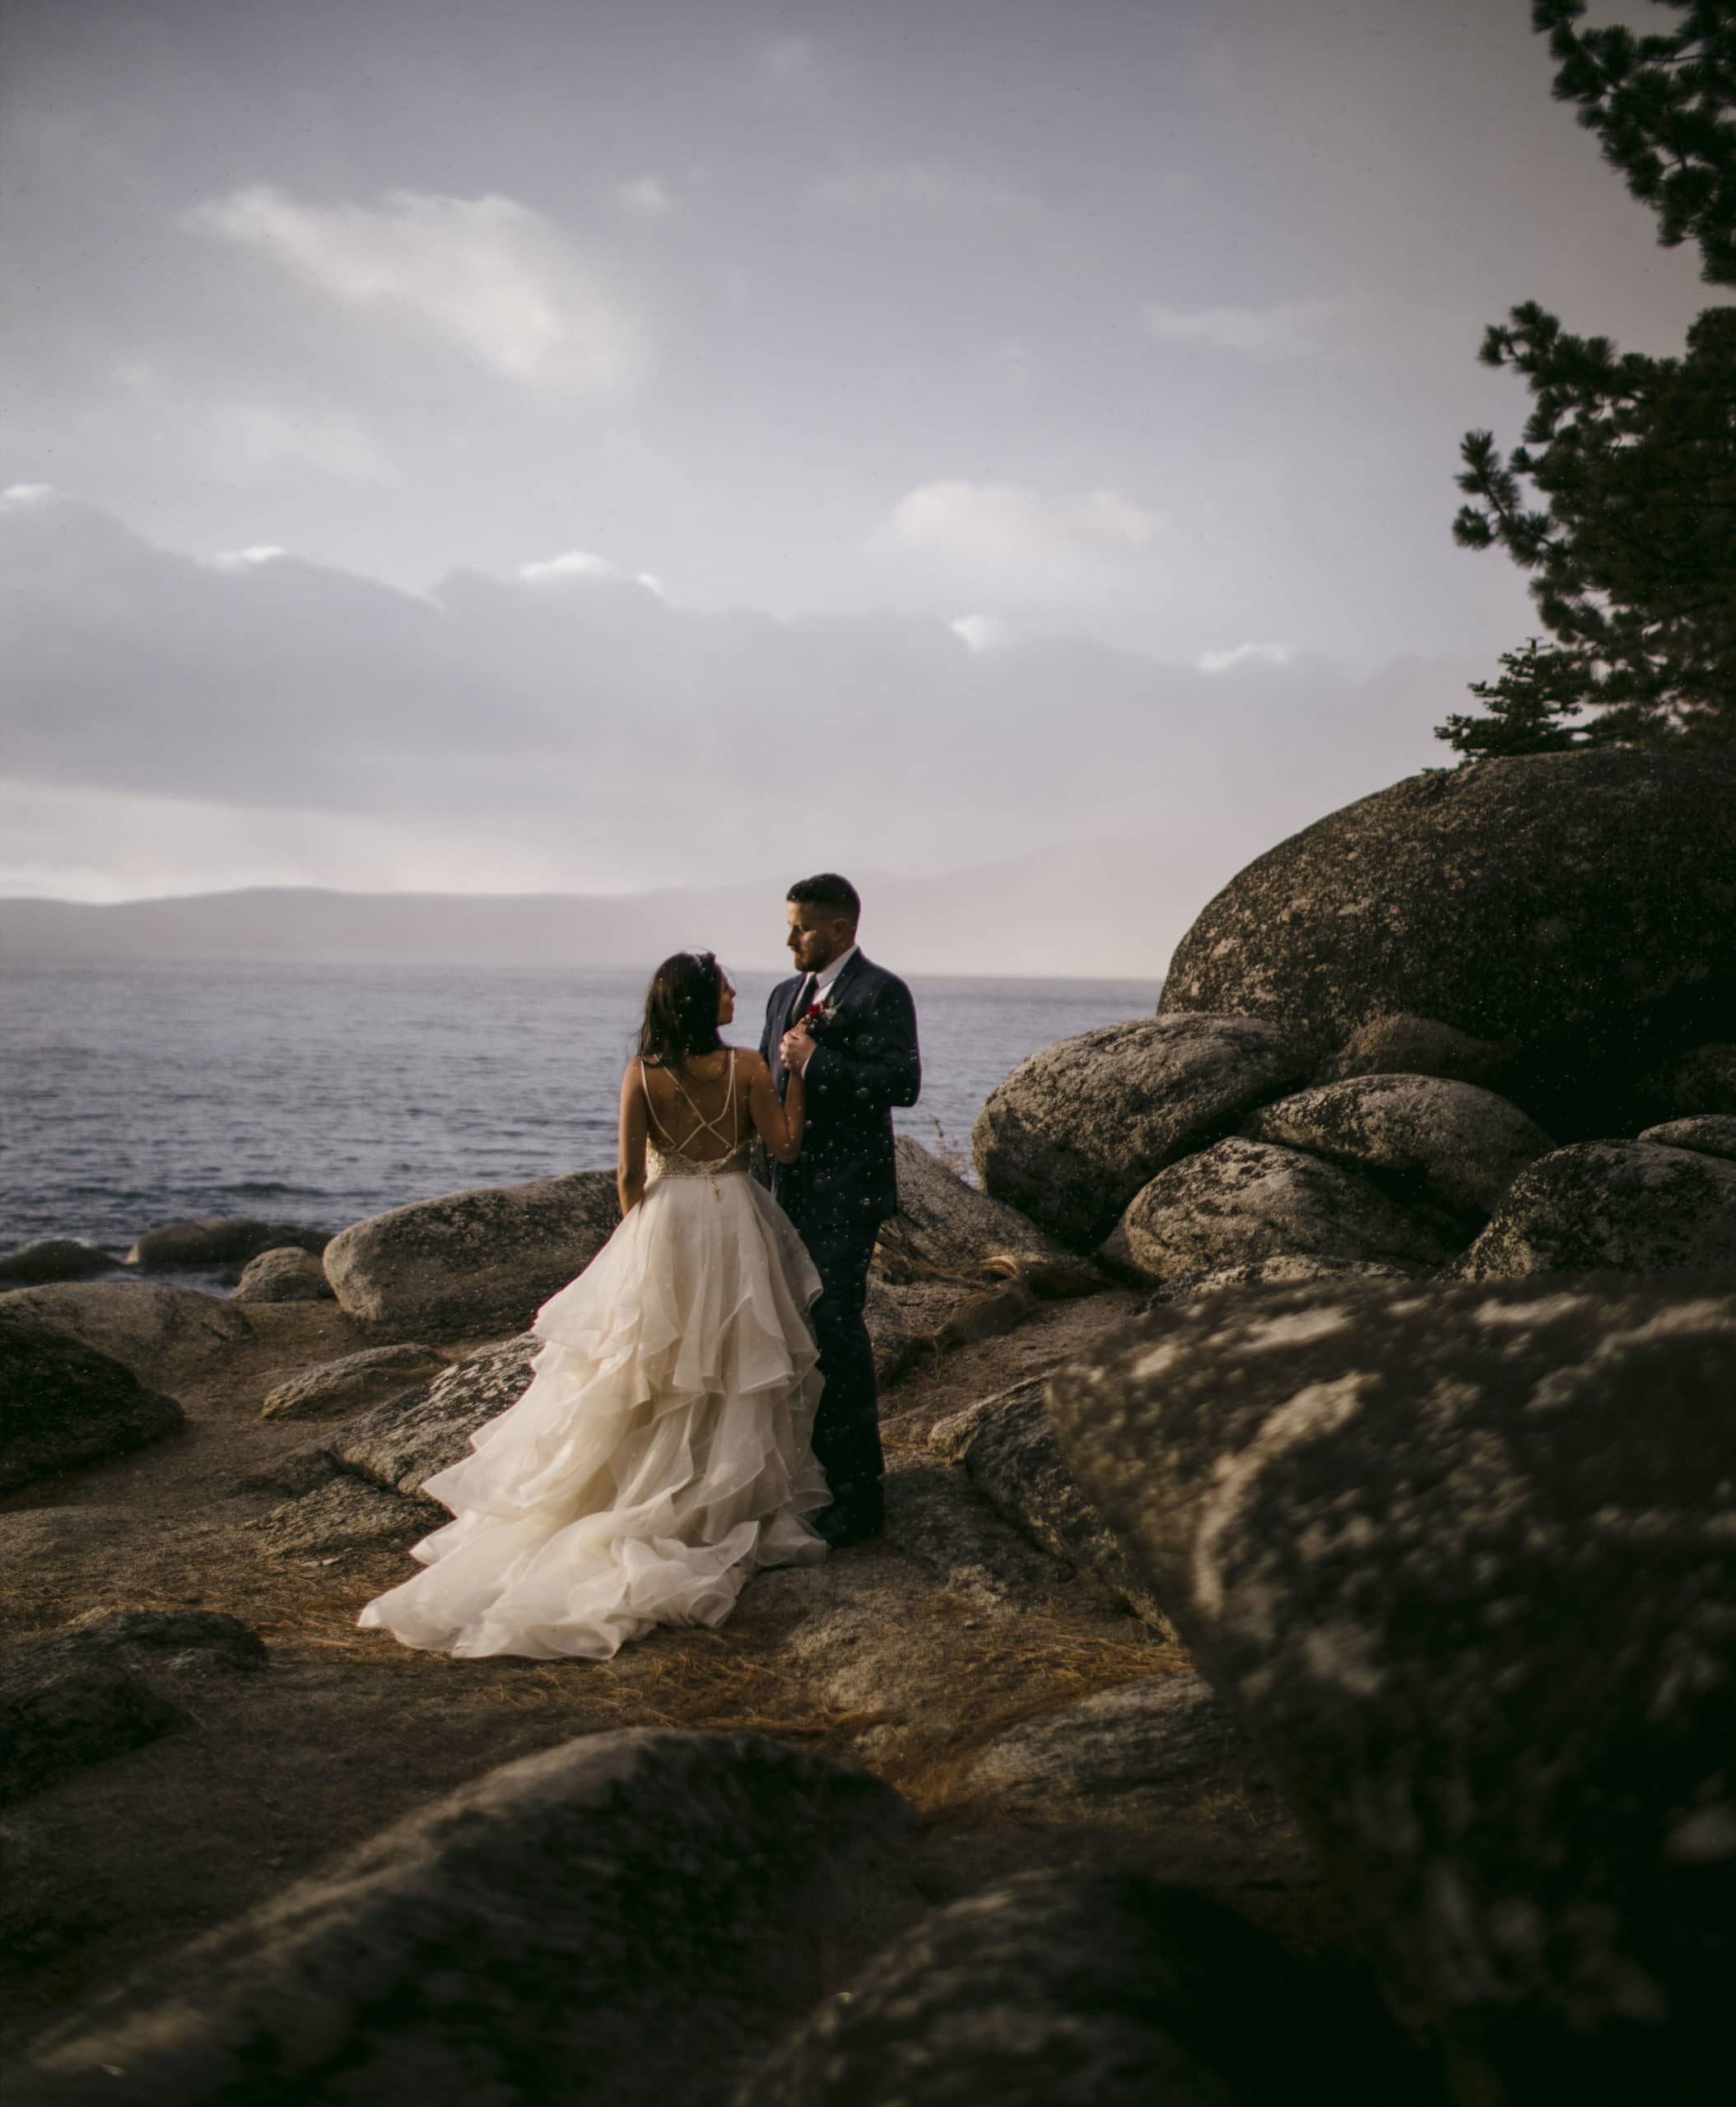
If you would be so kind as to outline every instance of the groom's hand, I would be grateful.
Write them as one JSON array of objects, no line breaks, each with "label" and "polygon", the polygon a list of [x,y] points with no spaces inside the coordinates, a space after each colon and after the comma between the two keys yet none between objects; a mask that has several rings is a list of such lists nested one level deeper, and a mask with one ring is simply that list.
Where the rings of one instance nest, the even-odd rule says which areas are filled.
[{"label": "groom's hand", "polygon": [[784,1034],[780,1043],[780,1054],[785,1067],[798,1072],[803,1071],[817,1043],[805,1030],[793,1029]]}]

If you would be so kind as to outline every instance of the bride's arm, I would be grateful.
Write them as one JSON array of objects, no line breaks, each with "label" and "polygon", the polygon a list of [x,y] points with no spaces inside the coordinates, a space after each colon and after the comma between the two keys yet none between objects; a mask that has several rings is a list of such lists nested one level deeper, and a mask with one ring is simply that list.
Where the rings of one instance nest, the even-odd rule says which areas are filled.
[{"label": "bride's arm", "polygon": [[805,1123],[805,1090],[798,1073],[790,1072],[784,1100],[780,1102],[771,1081],[769,1067],[760,1056],[743,1054],[738,1057],[748,1074],[750,1084],[749,1104],[754,1125],[771,1155],[780,1165],[793,1165],[799,1153]]},{"label": "bride's arm", "polygon": [[645,1188],[646,1151],[648,1122],[646,1097],[640,1063],[637,1059],[629,1063],[623,1077],[620,1098],[617,1181],[621,1207],[624,1216],[643,1198]]}]

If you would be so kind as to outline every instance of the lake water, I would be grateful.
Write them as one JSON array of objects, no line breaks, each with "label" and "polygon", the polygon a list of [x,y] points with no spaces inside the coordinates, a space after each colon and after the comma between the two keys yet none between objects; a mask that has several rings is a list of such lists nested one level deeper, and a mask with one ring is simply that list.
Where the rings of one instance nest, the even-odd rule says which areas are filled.
[{"label": "lake water", "polygon": [[[640,974],[272,965],[193,968],[14,967],[0,970],[0,1250],[36,1235],[72,1235],[121,1250],[147,1226],[200,1215],[249,1215],[335,1230],[389,1207],[458,1188],[613,1165],[617,1091],[644,997]],[[1152,1012],[1156,983],[913,978],[924,1064],[920,1103],[894,1114],[900,1128],[926,1144],[967,1155],[970,1126],[988,1092],[1031,1051],[1093,1026]],[[740,974],[738,1043],[752,1045],[775,974]]]}]

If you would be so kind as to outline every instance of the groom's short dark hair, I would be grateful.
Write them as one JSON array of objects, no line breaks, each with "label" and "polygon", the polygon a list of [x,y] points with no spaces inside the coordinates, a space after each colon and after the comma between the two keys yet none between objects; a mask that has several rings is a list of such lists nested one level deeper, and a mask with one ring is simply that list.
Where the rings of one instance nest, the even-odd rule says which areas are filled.
[{"label": "groom's short dark hair", "polygon": [[826,909],[854,925],[860,919],[860,900],[857,891],[847,879],[835,872],[822,872],[795,882],[785,895],[788,903]]}]

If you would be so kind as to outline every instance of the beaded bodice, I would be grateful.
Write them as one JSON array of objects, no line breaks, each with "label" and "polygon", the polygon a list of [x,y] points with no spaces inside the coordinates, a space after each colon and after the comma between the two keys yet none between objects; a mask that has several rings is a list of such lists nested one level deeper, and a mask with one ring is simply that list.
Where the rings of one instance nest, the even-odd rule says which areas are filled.
[{"label": "beaded bodice", "polygon": [[[648,1165],[651,1176],[710,1178],[731,1174],[746,1174],[749,1168],[749,1139],[735,1139],[736,1088],[736,1058],[732,1049],[728,1069],[728,1086],[724,1105],[715,1119],[705,1116],[673,1069],[664,1071],[699,1124],[683,1151],[663,1146],[656,1137],[656,1114],[651,1105],[649,1086],[645,1086],[649,1128],[647,1143]],[[691,1152],[706,1137],[723,1146],[720,1152],[701,1157]]]}]

